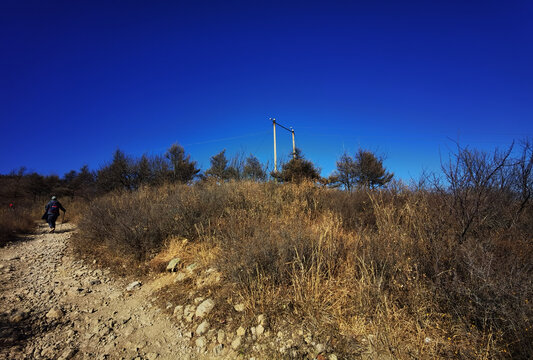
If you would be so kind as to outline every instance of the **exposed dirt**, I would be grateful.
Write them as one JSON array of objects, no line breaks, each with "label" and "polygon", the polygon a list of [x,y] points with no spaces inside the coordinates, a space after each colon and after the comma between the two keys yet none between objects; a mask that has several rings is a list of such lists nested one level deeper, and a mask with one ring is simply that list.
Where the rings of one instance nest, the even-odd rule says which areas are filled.
[{"label": "exposed dirt", "polygon": [[156,299],[152,294],[166,283],[165,276],[146,283],[132,291],[125,290],[131,280],[111,278],[108,273],[74,258],[68,251],[68,241],[76,230],[72,224],[62,224],[54,234],[48,234],[46,226],[40,226],[37,233],[10,244],[0,250],[0,358],[13,359],[188,359],[203,358],[192,345],[190,339],[182,336],[182,331],[177,324],[155,305]]}]

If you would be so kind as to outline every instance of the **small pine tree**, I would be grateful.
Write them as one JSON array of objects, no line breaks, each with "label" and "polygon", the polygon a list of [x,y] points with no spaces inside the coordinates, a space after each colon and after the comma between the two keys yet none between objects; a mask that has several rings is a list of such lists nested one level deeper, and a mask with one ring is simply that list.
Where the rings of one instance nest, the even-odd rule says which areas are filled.
[{"label": "small pine tree", "polygon": [[211,167],[205,172],[206,176],[214,178],[220,181],[227,180],[229,176],[228,165],[228,161],[225,154],[225,149],[210,158]]},{"label": "small pine tree", "polygon": [[245,161],[243,172],[243,176],[248,179],[256,181],[264,181],[266,178],[266,173],[263,167],[258,159],[254,155],[250,155]]},{"label": "small pine tree", "polygon": [[183,183],[188,183],[194,180],[200,171],[197,167],[197,163],[195,161],[191,161],[190,155],[185,155],[185,150],[179,144],[175,143],[168,149],[165,155],[169,162],[171,170],[170,177],[172,181]]},{"label": "small pine tree", "polygon": [[97,185],[100,190],[106,192],[117,189],[123,189],[132,190],[135,185],[135,172],[132,165],[132,159],[125,155],[125,153],[119,149],[117,149],[114,154],[112,162],[98,170]]},{"label": "small pine tree", "polygon": [[296,151],[293,158],[282,166],[282,172],[272,172],[271,176],[283,182],[290,182],[299,183],[305,180],[320,180],[320,170],[316,168],[312,162],[308,160],[304,159],[300,149],[296,149]]},{"label": "small pine tree", "polygon": [[376,156],[375,154],[368,150],[359,149],[355,156],[356,174],[357,183],[362,186],[374,189],[374,188],[383,186],[392,180],[394,174],[386,171],[383,165],[383,159]]},{"label": "small pine tree", "polygon": [[330,186],[342,186],[348,191],[352,191],[355,186],[360,186],[370,188],[374,188],[382,186],[391,181],[393,174],[386,172],[383,166],[383,160],[370,151],[359,149],[353,158],[345,152],[336,163],[337,170],[329,177],[329,182]]}]

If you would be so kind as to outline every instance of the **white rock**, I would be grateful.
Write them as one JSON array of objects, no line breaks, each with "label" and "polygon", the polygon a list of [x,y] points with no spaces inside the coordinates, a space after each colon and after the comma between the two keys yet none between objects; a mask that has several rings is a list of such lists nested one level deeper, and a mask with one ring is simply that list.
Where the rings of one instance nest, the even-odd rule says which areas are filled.
[{"label": "white rock", "polygon": [[134,281],[127,286],[126,290],[128,291],[132,291],[141,287],[142,285],[143,284],[139,281]]},{"label": "white rock", "polygon": [[246,331],[246,329],[242,326],[238,328],[236,333],[238,337],[241,337],[245,335]]},{"label": "white rock", "polygon": [[239,312],[243,312],[245,309],[245,305],[242,303],[234,305],[234,307],[235,311]]},{"label": "white rock", "polygon": [[181,261],[181,259],[177,257],[175,258],[173,258],[168,264],[166,268],[166,271],[174,272],[176,271],[178,266]]},{"label": "white rock", "polygon": [[224,330],[220,329],[217,334],[217,341],[221,344],[223,344],[224,343],[226,339],[226,335]]},{"label": "white rock", "polygon": [[329,360],[338,360],[337,356],[334,354],[330,354],[329,356]]},{"label": "white rock", "polygon": [[202,337],[197,338],[195,342],[196,346],[199,348],[204,348],[207,344],[207,340],[204,336],[200,336]]},{"label": "white rock", "polygon": [[212,299],[208,299],[204,301],[197,307],[195,315],[200,318],[204,317],[205,316],[209,313],[211,312],[215,305],[215,303]]},{"label": "white rock", "polygon": [[232,341],[231,346],[234,350],[236,350],[240,347],[242,342],[242,338],[239,336],[238,336]]},{"label": "white rock", "polygon": [[201,335],[205,334],[208,330],[210,325],[209,324],[207,320],[205,320],[197,327],[196,332],[197,335]]},{"label": "white rock", "polygon": [[197,267],[198,265],[195,263],[193,263],[189,265],[186,268],[186,270],[190,273],[194,272],[194,271]]},{"label": "white rock", "polygon": [[61,309],[57,308],[52,308],[46,315],[47,318],[51,320],[56,320],[60,319],[63,315],[63,311]]},{"label": "white rock", "polygon": [[260,336],[264,333],[265,329],[264,328],[261,324],[259,325],[255,328],[256,336]]}]

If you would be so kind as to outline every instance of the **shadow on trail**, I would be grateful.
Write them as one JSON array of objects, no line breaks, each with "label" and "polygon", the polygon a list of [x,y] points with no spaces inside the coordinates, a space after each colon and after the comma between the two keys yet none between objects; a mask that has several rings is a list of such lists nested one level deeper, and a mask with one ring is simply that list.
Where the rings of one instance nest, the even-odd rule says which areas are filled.
[{"label": "shadow on trail", "polygon": [[25,316],[19,315],[20,317],[16,319],[16,315],[9,316],[6,314],[0,314],[0,348],[9,348],[24,345],[27,340],[33,337],[38,333],[38,329],[35,328],[33,319],[29,316]]},{"label": "shadow on trail", "polygon": [[0,239],[0,248],[2,248],[10,244],[17,243],[22,243],[27,242],[33,240],[33,238],[29,235],[33,235],[40,234],[40,232],[36,231],[36,232],[28,234],[10,234],[6,236],[2,236]]}]

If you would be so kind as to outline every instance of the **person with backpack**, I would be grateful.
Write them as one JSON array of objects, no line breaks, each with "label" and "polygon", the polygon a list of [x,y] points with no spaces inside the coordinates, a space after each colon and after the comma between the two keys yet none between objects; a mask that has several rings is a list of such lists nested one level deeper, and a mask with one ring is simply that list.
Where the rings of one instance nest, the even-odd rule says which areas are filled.
[{"label": "person with backpack", "polygon": [[50,233],[53,233],[55,230],[55,225],[56,221],[59,216],[59,211],[61,210],[65,213],[67,213],[65,209],[58,200],[56,196],[52,196],[51,200],[50,201],[45,207],[45,213],[43,216],[46,220],[49,225],[50,229]]}]

